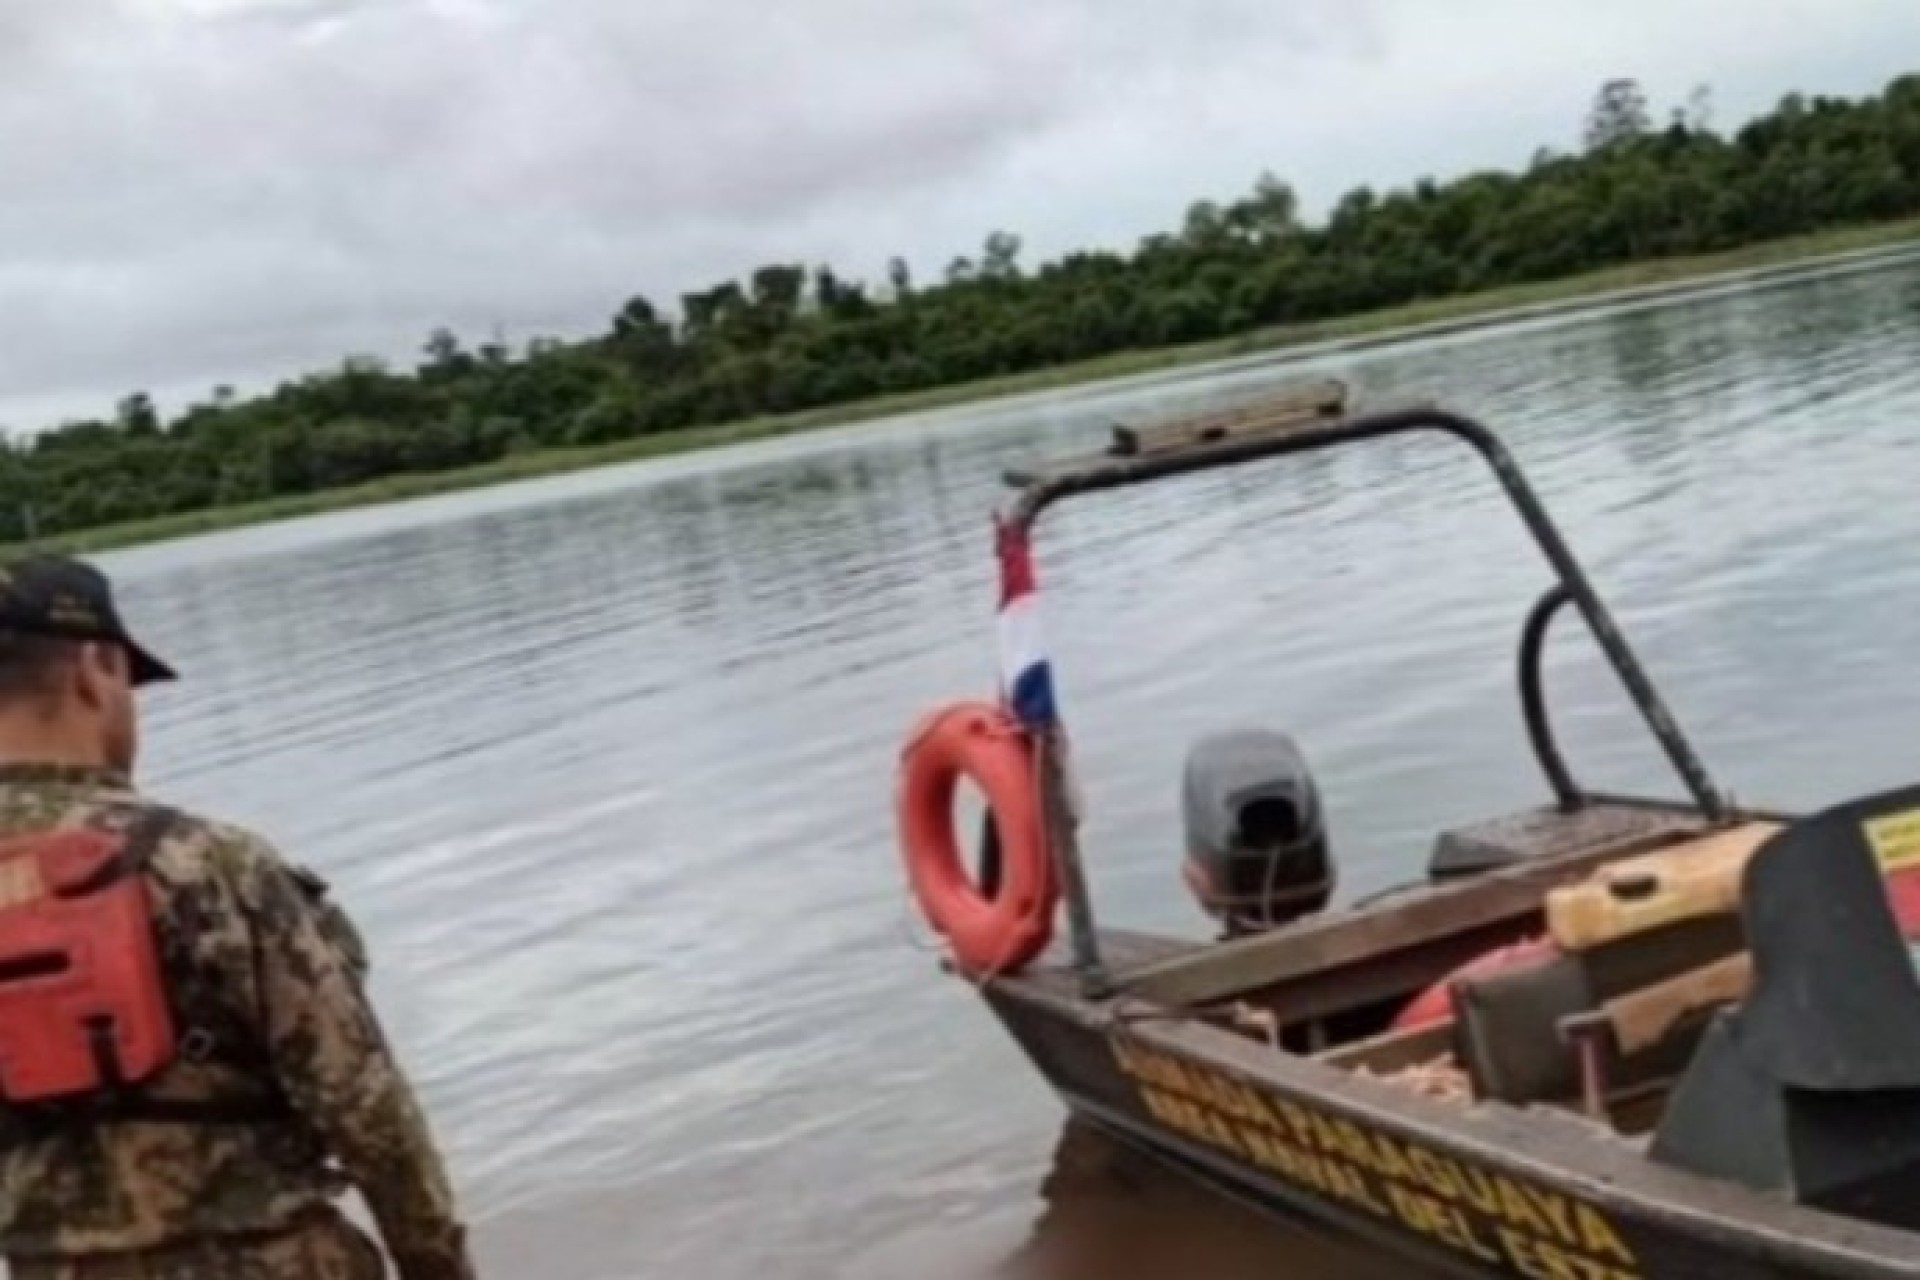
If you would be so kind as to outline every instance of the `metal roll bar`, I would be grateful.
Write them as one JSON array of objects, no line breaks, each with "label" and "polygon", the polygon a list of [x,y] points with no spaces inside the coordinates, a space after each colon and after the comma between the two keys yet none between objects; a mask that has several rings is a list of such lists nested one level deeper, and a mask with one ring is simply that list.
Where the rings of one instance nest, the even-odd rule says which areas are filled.
[{"label": "metal roll bar", "polygon": [[[1557,583],[1535,607],[1523,635],[1521,684],[1530,739],[1562,807],[1577,807],[1582,799],[1553,744],[1540,687],[1539,658],[1547,627],[1562,604],[1576,605],[1649,728],[1708,823],[1727,821],[1726,803],[1511,454],[1491,430],[1466,416],[1434,407],[1419,406],[1352,417],[1344,417],[1344,387],[1337,394],[1289,404],[1284,409],[1238,413],[1164,429],[1153,435],[1122,428],[1107,453],[1004,477],[1018,492],[1004,518],[1030,535],[1043,514],[1066,499],[1222,468],[1423,431],[1447,434],[1473,448],[1488,465],[1556,575]],[[1064,735],[1057,729],[1041,736],[1041,796],[1069,920],[1074,964],[1089,999],[1111,994],[1113,984],[1101,958],[1075,830],[1064,792]]]},{"label": "metal roll bar", "polygon": [[1583,806],[1587,798],[1574,781],[1559,750],[1552,729],[1545,696],[1542,663],[1546,635],[1557,613],[1574,598],[1561,583],[1548,588],[1531,609],[1524,624],[1518,655],[1518,682],[1525,725],[1531,747],[1562,812],[1574,812]]}]

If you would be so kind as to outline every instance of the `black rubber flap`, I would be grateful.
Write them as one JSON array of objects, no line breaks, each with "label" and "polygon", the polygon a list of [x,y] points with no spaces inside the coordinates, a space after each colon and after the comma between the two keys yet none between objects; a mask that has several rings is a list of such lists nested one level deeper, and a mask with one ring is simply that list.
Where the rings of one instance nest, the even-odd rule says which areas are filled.
[{"label": "black rubber flap", "polygon": [[1756,973],[1744,1004],[1719,1015],[1671,1098],[1648,1152],[1654,1161],[1729,1180],[1847,1215],[1911,1229],[1920,1219],[1920,985],[1893,907],[1894,895],[1914,892],[1903,882],[1920,873],[1920,786],[1850,802],[1790,825],[1761,846],[1745,869],[1743,911]]},{"label": "black rubber flap", "polygon": [[1847,803],[1795,822],[1762,844],[1745,871],[1744,911],[1754,964],[1753,987],[1736,1019],[1743,1048],[1763,1074],[1788,1087],[1825,1092],[1920,1088],[1920,981],[1893,912],[1885,871],[1912,857],[1920,866],[1920,785]]}]

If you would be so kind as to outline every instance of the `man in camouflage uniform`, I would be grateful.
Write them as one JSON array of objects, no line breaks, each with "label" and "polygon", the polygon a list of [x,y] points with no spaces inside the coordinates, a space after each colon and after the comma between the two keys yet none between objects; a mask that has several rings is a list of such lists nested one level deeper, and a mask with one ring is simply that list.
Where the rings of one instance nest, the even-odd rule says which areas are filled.
[{"label": "man in camouflage uniform", "polygon": [[349,1185],[364,1197],[401,1280],[464,1280],[474,1274],[447,1177],[420,1108],[363,991],[365,960],[356,935],[313,876],[289,865],[259,836],[143,799],[130,781],[138,743],[133,690],[174,675],[127,634],[104,576],[78,561],[44,556],[0,566],[0,839],[42,829],[84,826],[126,834],[130,848],[143,848],[180,1054],[123,1102],[51,1118],[0,1102],[0,1247],[14,1280],[372,1280],[388,1274],[377,1246],[333,1206]]}]

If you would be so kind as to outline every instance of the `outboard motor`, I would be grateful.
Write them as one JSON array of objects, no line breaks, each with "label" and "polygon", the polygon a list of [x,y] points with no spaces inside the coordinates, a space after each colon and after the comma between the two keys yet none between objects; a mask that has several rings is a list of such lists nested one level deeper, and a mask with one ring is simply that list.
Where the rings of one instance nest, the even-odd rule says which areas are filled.
[{"label": "outboard motor", "polygon": [[1206,736],[1190,748],[1184,772],[1183,809],[1186,854],[1184,879],[1204,911],[1224,923],[1228,937],[1260,932],[1325,909],[1335,883],[1321,801],[1308,766],[1291,737],[1258,729],[1242,729]]}]

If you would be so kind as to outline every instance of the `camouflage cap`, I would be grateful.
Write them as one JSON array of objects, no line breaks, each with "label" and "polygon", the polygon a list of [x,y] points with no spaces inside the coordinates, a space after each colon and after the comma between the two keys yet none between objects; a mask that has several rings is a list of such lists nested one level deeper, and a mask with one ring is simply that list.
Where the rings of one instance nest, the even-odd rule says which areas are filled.
[{"label": "camouflage cap", "polygon": [[119,644],[129,654],[132,683],[137,686],[177,679],[173,669],[132,638],[118,612],[108,578],[92,565],[67,557],[44,553],[0,563],[0,630]]}]

